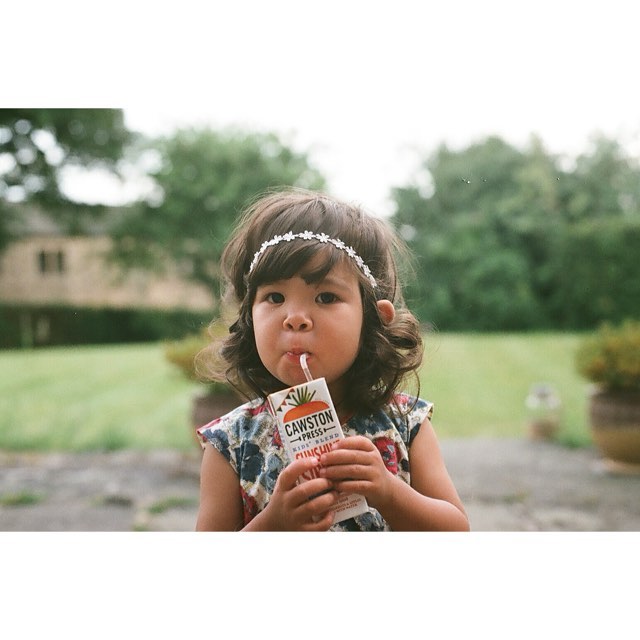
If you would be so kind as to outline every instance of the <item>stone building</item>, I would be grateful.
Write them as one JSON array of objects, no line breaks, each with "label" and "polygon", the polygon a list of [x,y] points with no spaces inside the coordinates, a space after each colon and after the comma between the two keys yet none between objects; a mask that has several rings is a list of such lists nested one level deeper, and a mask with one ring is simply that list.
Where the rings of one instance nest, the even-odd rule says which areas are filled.
[{"label": "stone building", "polygon": [[20,309],[19,322],[26,327],[20,330],[35,336],[26,342],[47,344],[50,331],[48,314],[41,311],[34,315],[29,310],[56,307],[95,309],[183,311],[209,314],[214,308],[213,298],[208,288],[187,280],[177,264],[165,265],[164,273],[158,274],[138,269],[124,271],[108,260],[108,255],[113,242],[104,230],[96,227],[84,235],[70,236],[62,234],[56,226],[35,210],[21,212],[22,226],[19,237],[0,253],[0,306]]},{"label": "stone building", "polygon": [[205,311],[212,309],[212,296],[205,287],[188,282],[182,277],[176,265],[167,266],[166,273],[159,275],[140,270],[122,271],[108,262],[107,255],[111,247],[109,236],[89,236],[73,237],[36,234],[13,242],[0,256],[0,302],[23,305],[37,305],[60,304],[81,307],[94,307],[178,309]]}]

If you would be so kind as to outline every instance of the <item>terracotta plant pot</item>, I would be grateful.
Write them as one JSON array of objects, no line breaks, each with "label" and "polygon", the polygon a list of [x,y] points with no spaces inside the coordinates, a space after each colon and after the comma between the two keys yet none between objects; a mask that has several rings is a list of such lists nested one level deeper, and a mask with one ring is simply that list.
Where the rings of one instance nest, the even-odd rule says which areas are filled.
[{"label": "terracotta plant pot", "polygon": [[218,391],[194,396],[192,404],[191,422],[194,432],[194,437],[199,444],[200,441],[194,431],[215,419],[224,415],[243,403],[236,393],[231,391]]},{"label": "terracotta plant pot", "polygon": [[527,425],[527,432],[530,439],[535,440],[550,440],[554,439],[558,432],[559,428],[559,420],[551,418],[547,419],[541,418],[542,419],[530,420]]},{"label": "terracotta plant pot", "polygon": [[594,443],[604,457],[605,464],[614,470],[640,473],[640,392],[626,391],[609,391],[597,390],[590,397],[590,412],[591,432]]}]

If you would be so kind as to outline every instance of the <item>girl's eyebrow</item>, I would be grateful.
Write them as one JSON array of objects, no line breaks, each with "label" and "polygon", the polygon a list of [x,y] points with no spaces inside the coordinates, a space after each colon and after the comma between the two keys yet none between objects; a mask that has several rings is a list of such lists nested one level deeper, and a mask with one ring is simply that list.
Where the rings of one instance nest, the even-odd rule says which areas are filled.
[{"label": "girl's eyebrow", "polygon": [[[350,289],[349,283],[345,279],[338,276],[326,275],[321,279],[314,282],[307,282],[308,285],[316,288],[326,286],[344,289]],[[284,278],[260,284],[257,288],[262,288],[266,287],[270,288],[282,286],[292,278]],[[301,277],[306,282],[304,275],[299,274],[298,277]]]},{"label": "girl's eyebrow", "polygon": [[342,278],[334,276],[328,275],[314,285],[317,287],[327,286],[344,289],[350,289],[349,283]]}]

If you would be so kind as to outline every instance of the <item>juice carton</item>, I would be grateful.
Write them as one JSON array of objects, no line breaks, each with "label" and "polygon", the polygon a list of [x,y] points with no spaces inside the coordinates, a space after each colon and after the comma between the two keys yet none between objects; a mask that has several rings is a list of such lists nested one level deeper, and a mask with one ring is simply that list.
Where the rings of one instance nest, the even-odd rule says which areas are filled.
[{"label": "juice carton", "polygon": [[[345,438],[324,377],[318,378],[270,395],[268,399],[271,412],[276,418],[282,442],[290,462],[303,457],[319,457],[324,453],[330,451],[331,445],[336,439]],[[341,497],[333,507],[335,523],[366,512],[368,508],[366,499],[358,494],[349,494]],[[319,476],[317,469],[312,469],[300,477],[300,481],[309,480]]]}]

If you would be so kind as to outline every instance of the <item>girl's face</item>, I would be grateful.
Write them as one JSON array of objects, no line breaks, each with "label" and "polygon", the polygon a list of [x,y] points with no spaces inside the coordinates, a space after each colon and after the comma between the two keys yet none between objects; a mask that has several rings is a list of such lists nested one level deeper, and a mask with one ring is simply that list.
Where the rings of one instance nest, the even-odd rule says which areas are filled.
[{"label": "girl's face", "polygon": [[306,380],[299,361],[301,353],[306,353],[308,366],[314,378],[324,377],[336,405],[344,398],[343,377],[354,361],[359,351],[363,319],[363,309],[358,279],[353,270],[347,263],[339,262],[328,273],[322,281],[308,284],[299,276],[258,286],[252,311],[255,340],[259,357],[269,372],[288,387],[299,384]]}]

